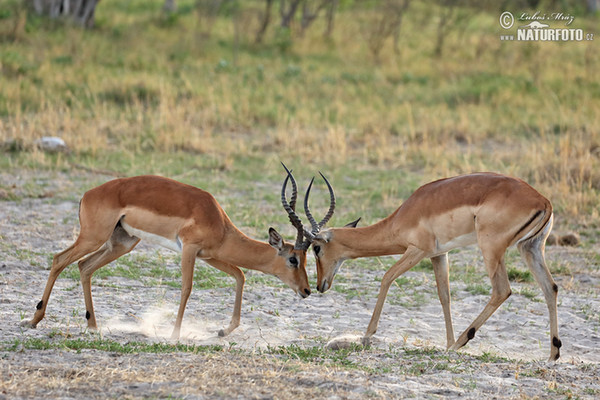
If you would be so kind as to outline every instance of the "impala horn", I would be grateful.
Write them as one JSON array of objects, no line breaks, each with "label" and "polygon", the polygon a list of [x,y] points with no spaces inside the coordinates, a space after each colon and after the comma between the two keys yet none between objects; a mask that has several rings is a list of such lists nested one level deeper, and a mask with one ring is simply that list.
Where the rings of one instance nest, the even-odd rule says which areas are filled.
[{"label": "impala horn", "polygon": [[320,172],[319,173],[325,182],[328,188],[330,196],[330,205],[328,210],[324,218],[318,223],[316,221],[310,211],[308,202],[311,188],[314,181],[314,177],[311,181],[307,190],[304,201],[304,207],[306,215],[312,227],[311,232],[304,228],[305,236],[312,242],[321,229],[323,228],[333,215],[334,213],[336,203],[335,196],[333,189],[327,178]]},{"label": "impala horn", "polygon": [[[316,235],[330,219],[334,213],[335,205],[335,195],[332,186],[324,175],[320,171],[319,173],[324,180],[328,188],[330,195],[330,207],[324,218],[318,224],[309,210],[308,201],[311,189],[314,182],[314,176],[311,180],[305,195],[304,202],[305,213],[311,225],[311,230],[305,228],[295,211],[295,207],[297,199],[297,185],[291,171],[282,162],[282,165],[286,171],[287,175],[283,184],[281,196],[282,205],[288,214],[289,220],[298,232],[295,245],[295,249],[307,250]],[[288,179],[292,184],[292,195],[289,204],[286,196],[286,190]]]},{"label": "impala horn", "polygon": [[[281,201],[284,208],[288,214],[289,219],[292,224],[298,231],[296,241],[294,247],[296,249],[303,250],[307,250],[310,243],[303,241],[304,231],[305,230],[301,221],[295,211],[295,207],[297,198],[297,184],[290,170],[282,162],[282,165],[286,171],[287,175],[284,181],[281,194]],[[292,184],[292,194],[290,202],[289,204],[287,200],[286,191],[288,180],[290,180]]]}]

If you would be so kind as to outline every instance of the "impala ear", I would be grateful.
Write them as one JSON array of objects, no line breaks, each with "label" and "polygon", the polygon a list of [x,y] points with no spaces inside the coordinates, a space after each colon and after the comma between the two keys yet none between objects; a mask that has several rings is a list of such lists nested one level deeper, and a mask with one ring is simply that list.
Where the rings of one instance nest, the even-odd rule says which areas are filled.
[{"label": "impala ear", "polygon": [[280,252],[283,248],[284,242],[282,237],[274,228],[270,227],[269,230],[269,244]]},{"label": "impala ear", "polygon": [[356,228],[356,227],[358,223],[361,219],[363,217],[360,217],[354,221],[351,222],[345,225],[344,227],[352,228]]}]

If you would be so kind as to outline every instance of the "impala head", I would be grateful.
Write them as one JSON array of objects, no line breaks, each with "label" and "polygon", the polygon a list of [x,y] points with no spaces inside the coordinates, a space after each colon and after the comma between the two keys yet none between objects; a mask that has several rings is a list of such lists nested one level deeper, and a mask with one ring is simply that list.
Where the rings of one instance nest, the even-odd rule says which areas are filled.
[{"label": "impala head", "polygon": [[314,237],[312,241],[312,245],[316,261],[317,273],[317,290],[322,293],[328,290],[332,285],[336,274],[343,263],[347,259],[346,252],[346,248],[336,240],[336,233],[340,233],[344,229],[351,229],[356,227],[360,219],[360,218],[346,225],[344,228],[330,229],[318,232]]},{"label": "impala head", "polygon": [[[339,229],[333,229],[321,230],[333,215],[335,208],[335,195],[331,184],[323,174],[319,173],[325,182],[328,188],[330,196],[330,206],[328,212],[321,221],[317,223],[312,214],[309,207],[309,197],[314,178],[311,181],[307,190],[304,201],[304,207],[306,215],[311,225],[311,230],[304,228],[304,234],[307,239],[305,242],[308,247],[312,244],[316,260],[317,274],[317,290],[322,293],[328,290],[331,286],[336,274],[343,262],[347,259],[344,246],[335,240],[335,233]],[[344,228],[355,228],[360,219],[360,218],[346,225]]]},{"label": "impala head", "polygon": [[294,245],[285,242],[280,234],[274,228],[269,228],[269,244],[277,250],[278,257],[274,274],[281,280],[289,286],[303,298],[308,297],[311,293],[306,270],[306,249],[296,249]]},{"label": "impala head", "polygon": [[[275,230],[270,231],[270,242],[272,246],[276,248],[281,256],[287,259],[286,265],[298,263],[298,274],[303,274],[305,280],[300,280],[308,285],[308,281],[305,270],[306,260],[306,254],[316,233],[326,224],[333,214],[335,206],[335,197],[331,186],[325,177],[321,174],[328,186],[331,198],[330,207],[326,215],[321,222],[317,223],[308,209],[308,199],[314,178],[311,181],[305,195],[304,205],[306,214],[311,226],[310,230],[304,227],[295,210],[297,198],[297,184],[290,170],[282,163],[287,174],[282,187],[281,199],[283,206],[287,213],[291,223],[297,230],[297,234],[296,241],[294,245],[284,243],[279,234]],[[278,276],[294,289],[294,279],[301,279],[301,276],[292,276],[288,274],[281,274],[286,276]],[[292,195],[289,203],[286,194],[286,188],[289,179],[292,183]],[[310,289],[295,290],[305,298],[310,293]],[[303,290],[306,296],[302,295]]]},{"label": "impala head", "polygon": [[[324,292],[330,288],[335,274],[345,259],[341,255],[344,253],[337,247],[341,247],[331,240],[333,232],[330,230],[321,231],[333,215],[335,208],[335,195],[332,186],[324,175],[319,172],[326,184],[328,188],[330,196],[330,206],[324,218],[318,223],[314,218],[309,207],[309,199],[310,191],[314,182],[314,177],[309,183],[304,200],[304,207],[307,218],[311,225],[311,229],[304,228],[294,211],[293,215],[288,211],[292,223],[298,230],[297,246],[307,249],[312,243],[317,265],[317,288],[320,292]],[[286,168],[288,175],[292,181],[295,188],[295,183],[290,171]],[[287,211],[290,207],[283,203]],[[295,198],[293,196],[292,201],[295,206]],[[284,201],[284,195],[282,192],[282,201]],[[358,220],[353,223],[355,227]],[[302,241],[303,236],[307,239]]]}]

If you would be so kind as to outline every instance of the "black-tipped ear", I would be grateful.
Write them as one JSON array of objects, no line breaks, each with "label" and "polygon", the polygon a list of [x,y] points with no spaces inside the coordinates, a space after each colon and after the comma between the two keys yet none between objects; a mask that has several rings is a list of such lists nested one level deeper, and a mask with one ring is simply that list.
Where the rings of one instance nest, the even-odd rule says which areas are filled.
[{"label": "black-tipped ear", "polygon": [[363,217],[359,217],[358,219],[347,224],[343,227],[353,228],[357,228],[356,227],[358,223],[361,219]]},{"label": "black-tipped ear", "polygon": [[274,228],[270,227],[269,230],[269,244],[280,252],[283,248],[283,246],[284,242],[282,237],[281,236]]}]

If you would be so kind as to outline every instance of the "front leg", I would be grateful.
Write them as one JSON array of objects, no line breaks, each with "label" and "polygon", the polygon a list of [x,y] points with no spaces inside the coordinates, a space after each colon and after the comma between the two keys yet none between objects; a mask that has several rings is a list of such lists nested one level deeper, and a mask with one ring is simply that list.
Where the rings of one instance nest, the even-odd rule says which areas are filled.
[{"label": "front leg", "polygon": [[371,319],[364,337],[362,340],[364,346],[370,344],[370,338],[374,335],[377,330],[378,324],[383,306],[388,292],[391,285],[398,277],[410,269],[426,256],[426,252],[413,246],[409,246],[399,261],[394,264],[385,274],[382,280],[376,305]]},{"label": "front leg", "polygon": [[449,286],[449,266],[447,253],[435,257],[431,257],[431,259],[436,280],[438,295],[442,308],[444,316],[447,336],[447,350],[455,343],[455,338],[453,328],[451,312],[451,300]]},{"label": "front leg", "polygon": [[227,335],[240,325],[242,296],[245,282],[245,277],[241,269],[233,265],[213,259],[207,259],[206,262],[210,265],[234,277],[236,281],[236,290],[233,313],[231,321],[228,327],[219,331],[218,335],[222,337]]},{"label": "front leg", "polygon": [[181,263],[182,279],[181,298],[175,326],[171,338],[173,340],[179,339],[184,311],[192,289],[193,281],[193,275],[195,263],[195,260],[198,250],[197,246],[189,245],[184,245],[182,251]]}]

